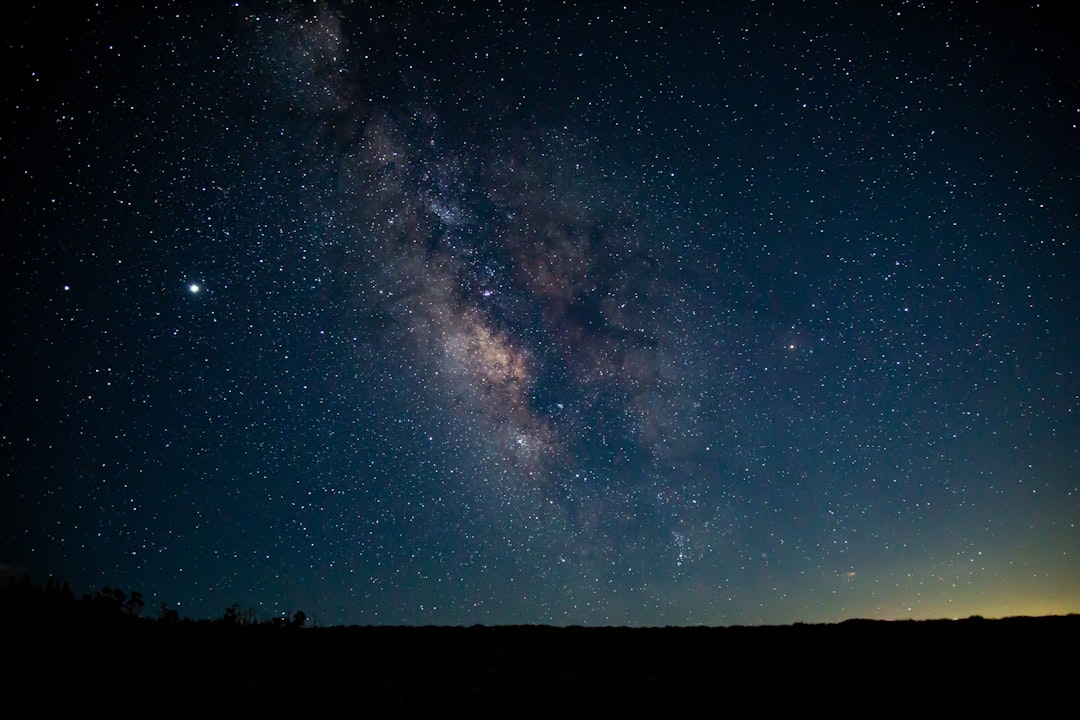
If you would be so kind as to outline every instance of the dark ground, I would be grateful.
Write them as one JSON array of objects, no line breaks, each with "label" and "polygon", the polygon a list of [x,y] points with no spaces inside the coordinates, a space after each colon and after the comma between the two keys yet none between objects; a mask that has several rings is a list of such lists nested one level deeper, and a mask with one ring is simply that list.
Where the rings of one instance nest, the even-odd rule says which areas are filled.
[{"label": "dark ground", "polygon": [[218,622],[165,624],[141,620],[97,626],[8,628],[5,656],[16,661],[7,675],[10,696],[34,697],[48,708],[78,710],[100,707],[125,714],[188,711],[219,715],[223,712],[343,716],[457,709],[469,712],[527,714],[540,709],[656,710],[669,714],[681,708],[710,714],[764,714],[813,708],[863,715],[906,708],[921,714],[1013,706],[1037,717],[1075,705],[1077,641],[1080,637],[1080,615],[1062,617],[885,622],[854,620],[838,624],[765,627],[628,629],[527,627],[417,628],[360,627],[307,629],[229,626]]}]

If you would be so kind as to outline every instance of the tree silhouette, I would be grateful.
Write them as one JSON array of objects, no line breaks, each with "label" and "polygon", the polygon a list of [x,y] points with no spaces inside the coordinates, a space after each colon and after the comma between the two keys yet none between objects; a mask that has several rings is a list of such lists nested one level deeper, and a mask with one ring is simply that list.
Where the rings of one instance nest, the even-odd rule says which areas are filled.
[{"label": "tree silhouette", "polygon": [[163,600],[160,605],[158,620],[163,623],[172,624],[178,623],[180,619],[178,611],[172,608],[169,608]]},{"label": "tree silhouette", "polygon": [[124,607],[125,610],[129,616],[137,617],[141,616],[142,611],[145,606],[145,602],[142,593],[133,590]]},{"label": "tree silhouette", "polygon": [[92,599],[93,607],[98,614],[106,616],[119,615],[127,599],[127,595],[122,590],[113,588],[106,586],[99,590]]}]

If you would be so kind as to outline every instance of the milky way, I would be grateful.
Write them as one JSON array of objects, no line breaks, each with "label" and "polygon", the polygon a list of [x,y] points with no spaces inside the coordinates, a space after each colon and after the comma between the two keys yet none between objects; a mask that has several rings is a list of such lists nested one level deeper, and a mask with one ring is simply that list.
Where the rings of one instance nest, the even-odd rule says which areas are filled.
[{"label": "milky way", "polygon": [[6,573],[55,574],[82,588],[128,585],[194,616],[213,616],[235,602],[268,616],[298,608],[327,623],[723,624],[1076,611],[1080,595],[1076,307],[1078,164],[1073,50],[1051,10],[895,5],[805,9],[799,6],[507,8],[239,4],[213,11],[104,8],[55,27],[39,10],[26,10],[5,56],[16,78],[4,126],[5,220],[4,482],[0,560]]},{"label": "milky way", "polygon": [[[349,51],[337,16],[324,10],[311,17],[272,18],[270,36],[285,35],[290,59],[295,65],[280,71],[302,83],[288,98],[315,125],[334,129],[334,147],[311,153],[326,173],[309,201],[361,231],[335,233],[332,241],[341,253],[332,263],[345,303],[383,317],[373,339],[417,364],[425,381],[424,397],[439,403],[438,422],[448,424],[473,461],[465,472],[479,476],[462,487],[478,496],[494,525],[523,523],[531,534],[554,524],[572,549],[580,532],[614,546],[610,528],[599,527],[613,494],[626,513],[656,517],[649,487],[668,484],[684,470],[659,463],[671,436],[696,413],[669,389],[684,381],[663,359],[689,352],[679,344],[683,334],[695,332],[689,321],[677,333],[665,332],[671,310],[662,294],[660,248],[654,248],[641,198],[620,196],[618,184],[604,181],[571,133],[499,121],[483,147],[459,141],[418,89],[396,88],[404,99],[394,104],[366,98],[362,81],[345,87],[336,78],[349,75]],[[332,183],[341,197],[326,197],[327,183]],[[595,484],[609,482],[618,487],[596,491]]]}]

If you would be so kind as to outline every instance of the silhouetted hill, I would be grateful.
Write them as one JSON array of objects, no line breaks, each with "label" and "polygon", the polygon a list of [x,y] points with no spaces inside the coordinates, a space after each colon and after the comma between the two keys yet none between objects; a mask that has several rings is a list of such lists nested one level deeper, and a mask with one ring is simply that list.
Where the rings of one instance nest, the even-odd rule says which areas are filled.
[{"label": "silhouetted hill", "polygon": [[220,620],[184,621],[163,610],[158,621],[139,617],[141,595],[107,588],[77,600],[66,585],[36,588],[25,581],[0,593],[7,688],[18,695],[41,700],[53,711],[98,707],[157,715],[167,711],[300,713],[331,717],[402,711],[445,711],[452,708],[504,714],[536,709],[657,710],[666,713],[707,703],[711,714],[763,714],[817,708],[852,714],[874,714],[903,707],[922,713],[995,708],[1000,703],[1023,702],[1026,714],[1038,715],[1072,698],[1075,673],[1072,657],[1080,634],[1080,616],[920,621],[849,620],[838,624],[710,628],[598,628],[530,626],[480,627],[359,627],[303,628],[303,616],[247,625],[233,606]]},{"label": "silhouetted hill", "polygon": [[35,628],[8,635],[7,655],[24,661],[15,672],[18,687],[48,695],[60,687],[77,698],[113,704],[134,689],[147,698],[141,709],[154,712],[176,705],[246,711],[291,708],[332,716],[382,708],[428,711],[459,707],[490,710],[595,705],[611,708],[678,705],[694,698],[722,705],[736,701],[773,709],[846,704],[871,694],[875,706],[922,702],[959,708],[1021,694],[1032,709],[1071,693],[1071,683],[1054,681],[1055,674],[1074,676],[1068,657],[1080,636],[1080,616],[913,622],[850,621],[834,625],[801,625],[782,627],[677,628],[430,627],[426,628],[366,627],[277,630],[260,627],[246,628],[203,621],[168,624],[152,622],[61,628]]}]

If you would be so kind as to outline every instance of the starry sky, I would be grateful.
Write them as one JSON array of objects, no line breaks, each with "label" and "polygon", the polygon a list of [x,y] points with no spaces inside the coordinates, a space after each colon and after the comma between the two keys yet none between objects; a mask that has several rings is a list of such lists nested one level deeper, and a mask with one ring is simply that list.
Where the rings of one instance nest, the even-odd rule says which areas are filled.
[{"label": "starry sky", "polygon": [[1058,4],[914,2],[556,3],[167,3],[138,6],[104,2],[62,11],[47,3],[12,11],[3,45],[4,111],[0,124],[3,344],[0,348],[0,570],[69,580],[77,593],[109,585],[139,590],[191,617],[218,617],[234,602],[266,618],[300,608],[323,624],[747,624],[1080,612],[1080,133],[1080,51]]}]

